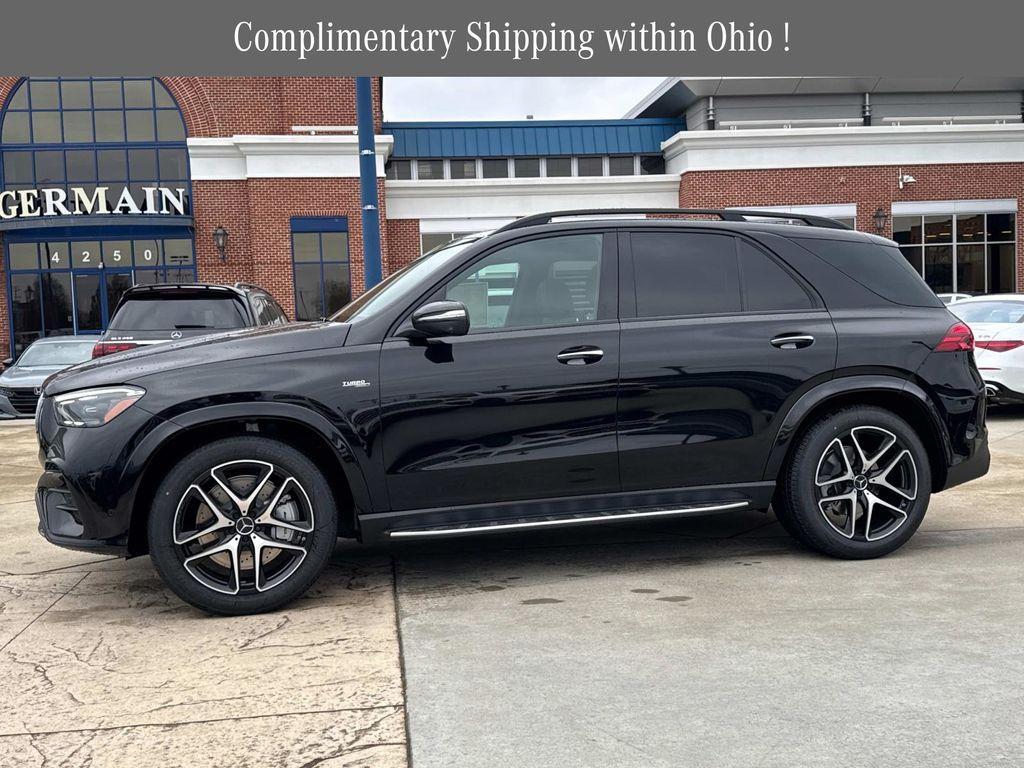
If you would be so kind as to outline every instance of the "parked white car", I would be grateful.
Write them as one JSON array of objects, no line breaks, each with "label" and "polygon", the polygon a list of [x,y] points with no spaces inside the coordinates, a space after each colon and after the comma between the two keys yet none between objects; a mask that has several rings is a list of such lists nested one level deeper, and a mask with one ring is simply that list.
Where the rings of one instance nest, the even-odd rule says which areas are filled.
[{"label": "parked white car", "polygon": [[962,293],[938,293],[937,296],[944,304],[951,305],[972,297],[972,294]]},{"label": "parked white car", "polygon": [[998,404],[1013,403],[1024,403],[1024,294],[993,294],[962,299],[950,306],[950,310],[964,321],[971,329],[975,337],[975,360],[986,384],[990,402]]}]

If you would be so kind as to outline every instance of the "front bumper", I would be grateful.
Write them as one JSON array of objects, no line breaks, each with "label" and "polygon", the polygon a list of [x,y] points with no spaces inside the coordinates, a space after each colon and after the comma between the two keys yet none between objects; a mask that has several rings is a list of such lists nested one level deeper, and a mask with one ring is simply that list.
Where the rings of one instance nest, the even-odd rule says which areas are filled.
[{"label": "front bumper", "polygon": [[44,472],[38,482],[35,500],[39,522],[39,532],[50,543],[70,549],[100,554],[123,555],[127,554],[127,531],[124,536],[112,539],[90,538],[85,535],[86,523],[82,510],[76,504],[76,495],[69,486],[63,475],[58,471],[49,470]]},{"label": "front bumper", "polygon": [[43,473],[38,481],[35,496],[40,532],[51,543],[70,549],[128,556],[132,503],[138,477],[127,472],[134,448],[158,419],[137,406],[129,409],[108,424],[94,428],[67,428],[57,425],[52,400],[44,397],[40,402],[36,423]]}]

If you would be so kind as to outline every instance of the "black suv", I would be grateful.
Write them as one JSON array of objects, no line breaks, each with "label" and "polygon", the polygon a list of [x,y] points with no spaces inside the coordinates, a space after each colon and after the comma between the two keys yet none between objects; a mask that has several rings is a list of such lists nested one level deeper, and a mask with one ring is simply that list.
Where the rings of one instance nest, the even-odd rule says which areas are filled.
[{"label": "black suv", "polygon": [[93,348],[93,357],[100,357],[150,345],[240,328],[288,323],[287,317],[275,300],[261,288],[237,282],[234,286],[207,284],[153,284],[137,285],[124,292],[116,306],[107,329]]},{"label": "black suv", "polygon": [[983,382],[973,362],[971,332],[936,298],[891,241],[849,230],[835,221],[801,216],[802,225],[766,223],[772,212],[652,211],[705,218],[611,218],[628,211],[568,212],[523,218],[476,242],[414,262],[342,309],[328,321],[239,331],[98,359],[48,380],[37,419],[44,469],[36,494],[42,534],[58,545],[134,555],[149,553],[167,584],[183,599],[210,612],[233,614],[272,610],[302,593],[325,567],[337,537],[412,539],[675,517],[772,506],[783,525],[805,545],[840,558],[872,558],[896,550],[918,529],[933,493],[981,476],[989,466]]}]

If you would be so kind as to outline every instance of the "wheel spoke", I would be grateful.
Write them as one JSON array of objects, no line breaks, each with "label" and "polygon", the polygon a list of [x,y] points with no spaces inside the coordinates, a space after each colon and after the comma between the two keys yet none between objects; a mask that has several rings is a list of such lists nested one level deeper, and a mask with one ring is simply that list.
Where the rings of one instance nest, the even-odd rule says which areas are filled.
[{"label": "wheel spoke", "polygon": [[[875,477],[869,479],[869,483],[882,486],[906,499],[911,501],[915,499],[917,494],[917,479],[916,466],[908,449],[903,449],[897,455],[887,467],[879,472]],[[909,491],[900,488],[892,484],[889,480],[889,475],[900,463],[903,459],[907,459],[910,463],[913,482]]]},{"label": "wheel spoke", "polygon": [[[196,576],[190,566],[194,563],[221,553],[226,553],[230,556],[231,567],[234,583],[234,588],[218,588],[219,591],[235,594],[239,592],[241,583],[240,575],[239,549],[241,541],[241,536],[232,536],[219,544],[215,545],[185,559],[183,563],[184,567]],[[205,579],[197,577],[200,581],[205,583]]]},{"label": "wheel spoke", "polygon": [[[235,505],[241,515],[247,515],[251,505],[274,473],[274,465],[261,461],[243,460],[222,464],[210,470],[210,475]],[[245,499],[239,497],[226,481],[217,475],[218,471],[225,467],[234,465],[253,465],[265,467],[265,471],[262,477],[256,482],[252,491]]]},{"label": "wheel spoke", "polygon": [[293,485],[304,496],[308,508],[312,508],[303,488],[297,483],[293,477],[289,477],[281,483],[272,499],[265,509],[255,520],[256,525],[269,525],[276,526],[302,533],[309,533],[312,529],[312,523],[300,525],[274,517],[272,513],[276,510],[285,491],[289,485]]},{"label": "wheel spoke", "polygon": [[[820,511],[830,525],[838,532],[847,538],[853,538],[855,531],[856,514],[857,504],[857,493],[855,490],[847,493],[821,498],[818,503]],[[825,507],[828,504],[837,502],[848,502],[849,508],[847,523],[842,530],[832,521]]]},{"label": "wheel spoke", "polygon": [[[873,541],[884,538],[896,530],[908,516],[905,511],[881,498],[870,491],[865,491],[864,494],[867,504],[865,535],[866,541]],[[898,519],[893,527],[892,525],[889,531],[881,536],[873,537],[871,528],[875,506],[884,507],[897,515]]]},{"label": "wheel spoke", "polygon": [[[839,438],[835,438],[828,446],[822,456],[819,462],[815,480],[817,487],[823,487],[854,479],[854,474],[843,445]],[[839,477],[833,478],[823,482],[817,479],[821,474],[821,468],[823,464],[833,450],[837,451],[843,462],[845,469],[845,473]]]},{"label": "wheel spoke", "polygon": [[[860,473],[867,473],[875,464],[897,441],[896,437],[892,433],[882,429],[874,427],[856,427],[851,430],[850,435],[856,451],[861,462]],[[875,453],[871,458],[867,457],[858,437],[858,432],[865,432],[868,431],[883,433],[886,437],[882,448]]]},{"label": "wheel spoke", "polygon": [[[257,533],[252,533],[251,538],[253,549],[254,575],[254,583],[258,591],[264,591],[275,585],[289,576],[299,566],[306,556],[307,550],[303,547],[279,541],[265,537]],[[285,573],[277,577],[274,584],[267,586],[263,580],[263,567],[262,556],[265,549],[276,549],[296,552],[300,554],[289,566]]]},{"label": "wheel spoke", "polygon": [[[175,514],[174,527],[174,544],[185,545],[203,536],[232,526],[233,522],[224,515],[219,508],[199,486],[193,484],[186,491],[179,503]],[[193,493],[197,494],[205,505],[214,516],[214,522],[185,536],[180,536],[178,532],[181,513],[185,500]]]}]

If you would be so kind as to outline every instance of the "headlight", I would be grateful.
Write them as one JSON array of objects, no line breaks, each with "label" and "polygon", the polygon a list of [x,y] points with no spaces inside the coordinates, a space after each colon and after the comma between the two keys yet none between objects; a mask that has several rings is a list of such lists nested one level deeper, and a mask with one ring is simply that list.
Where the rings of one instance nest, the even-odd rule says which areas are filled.
[{"label": "headlight", "polygon": [[126,386],[117,386],[80,390],[55,396],[54,401],[57,421],[63,427],[97,427],[109,422],[136,402],[145,394],[145,390],[138,387]]}]

